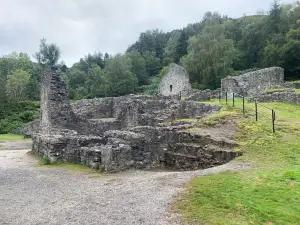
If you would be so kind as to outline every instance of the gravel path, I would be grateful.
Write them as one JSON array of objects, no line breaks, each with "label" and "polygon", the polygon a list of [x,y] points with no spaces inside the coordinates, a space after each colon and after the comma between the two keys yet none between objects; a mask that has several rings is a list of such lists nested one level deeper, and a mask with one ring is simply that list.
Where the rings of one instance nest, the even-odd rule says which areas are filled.
[{"label": "gravel path", "polygon": [[[82,174],[62,169],[54,168],[46,168],[34,167],[36,160],[25,154],[30,150],[0,150],[0,224],[22,225],[49,224],[55,224],[59,225],[66,224],[94,224],[117,225],[121,224],[128,225],[140,224],[157,225],[180,224],[177,216],[170,213],[170,205],[174,200],[178,193],[183,190],[184,184],[194,177],[223,171],[247,169],[249,166],[232,162],[228,164],[213,168],[199,171],[187,172],[165,172],[131,171],[109,175],[104,175]],[[20,149],[20,146],[15,143],[16,149]]]}]

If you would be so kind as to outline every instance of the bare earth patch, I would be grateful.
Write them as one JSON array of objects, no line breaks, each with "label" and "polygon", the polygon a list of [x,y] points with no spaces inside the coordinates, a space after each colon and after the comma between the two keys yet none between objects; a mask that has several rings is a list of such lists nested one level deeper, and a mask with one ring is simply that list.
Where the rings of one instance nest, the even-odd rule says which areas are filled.
[{"label": "bare earth patch", "polygon": [[29,138],[28,140],[15,141],[11,142],[7,141],[6,142],[2,142],[0,143],[1,149],[6,150],[18,150],[31,149],[31,146],[32,142]]}]

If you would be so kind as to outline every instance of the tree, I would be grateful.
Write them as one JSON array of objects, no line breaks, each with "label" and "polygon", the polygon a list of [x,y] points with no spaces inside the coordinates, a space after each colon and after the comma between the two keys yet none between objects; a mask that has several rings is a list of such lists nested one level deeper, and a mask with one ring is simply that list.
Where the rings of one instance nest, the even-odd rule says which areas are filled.
[{"label": "tree", "polygon": [[22,53],[13,52],[11,53],[12,54],[6,55],[0,58],[0,104],[3,105],[6,101],[7,96],[6,91],[6,84],[8,75],[13,73],[15,70],[20,69],[27,72],[31,74],[34,69],[34,65],[31,61],[29,57],[26,53]]},{"label": "tree", "polygon": [[245,68],[242,69],[244,69],[256,67],[259,67],[263,51],[266,38],[265,31],[266,24],[264,19],[262,17],[258,17],[254,19],[252,23],[248,24],[244,27],[242,35],[243,37],[239,43],[239,49],[245,53],[245,57],[244,62]]},{"label": "tree", "polygon": [[225,38],[224,31],[224,25],[220,24],[218,20],[208,20],[207,24],[201,34],[193,37],[189,40],[188,51],[188,55],[183,58],[181,62],[189,73],[192,82],[200,84],[202,88],[209,88],[213,89],[217,88],[220,84],[220,80],[227,75],[230,70],[232,66],[233,61],[234,53],[233,41]]},{"label": "tree", "polygon": [[174,60],[175,58],[175,63],[179,63],[181,57],[182,57],[187,54],[187,45],[188,37],[186,33],[184,32],[186,31],[182,31],[179,38],[178,43],[175,50],[175,55]]},{"label": "tree", "polygon": [[287,71],[289,76],[300,77],[300,27],[300,20],[298,21],[298,25],[299,27],[296,29],[291,29],[286,35],[286,43],[283,47],[283,65],[284,67]]},{"label": "tree", "polygon": [[43,68],[48,67],[52,68],[53,67],[55,66],[58,61],[60,57],[60,50],[56,44],[52,44],[54,43],[48,45],[45,38],[44,37],[41,41],[39,48],[39,52],[36,52],[35,55],[34,55],[38,62]]},{"label": "tree", "polygon": [[7,80],[6,89],[7,98],[11,101],[14,102],[18,102],[23,100],[26,99],[26,88],[29,83],[30,79],[30,75],[27,72],[20,69],[17,70],[8,76]]},{"label": "tree", "polygon": [[103,54],[100,52],[95,52],[94,54],[90,54],[90,53],[83,58],[81,58],[78,66],[79,66],[81,70],[85,71],[87,73],[89,69],[93,67],[94,65],[98,65],[101,69],[104,69],[104,61]]},{"label": "tree", "polygon": [[152,76],[152,77],[158,74],[162,67],[161,63],[159,58],[155,57],[155,54],[152,52],[145,52],[143,56],[144,56],[146,62],[146,66],[147,72],[150,77]]},{"label": "tree", "polygon": [[41,80],[42,68],[36,64],[34,64],[34,67],[30,74],[30,79],[26,89],[26,95],[28,100],[31,100],[36,101],[40,100],[40,89],[41,85],[40,84]]},{"label": "tree", "polygon": [[107,95],[108,87],[107,81],[105,75],[106,77],[106,75],[102,69],[101,68],[101,67],[96,64],[94,64],[90,69],[88,73],[88,79],[86,83],[86,85],[88,89],[89,95],[88,97],[92,98],[97,97],[102,97]]},{"label": "tree", "polygon": [[166,46],[164,50],[164,59],[163,64],[164,66],[168,66],[170,63],[175,62],[176,52],[178,44],[179,46],[179,41],[181,34],[182,33],[178,30],[175,30],[177,31],[172,32],[169,39],[168,40]]},{"label": "tree", "polygon": [[285,37],[284,35],[279,33],[279,34],[273,36],[265,45],[265,46],[262,57],[261,64],[264,67],[278,66],[282,66],[283,64],[283,46],[285,43],[286,42]]},{"label": "tree", "polygon": [[137,85],[137,79],[134,73],[132,73],[131,68],[132,67],[130,58],[120,55],[118,55],[113,58],[112,58],[107,61],[106,70],[107,83],[109,84],[109,93],[107,93],[111,96],[118,96],[127,94],[136,92],[135,91],[135,89]]},{"label": "tree", "polygon": [[279,0],[274,0],[273,4],[272,2],[272,7],[270,11],[270,14],[268,18],[268,30],[269,34],[278,33],[279,33],[280,29],[281,17],[281,8],[279,2]]},{"label": "tree", "polygon": [[225,29],[225,37],[228,39],[232,39],[234,44],[234,47],[237,48],[239,43],[243,36],[242,37],[243,28],[243,24],[241,19],[232,19],[234,20],[229,20],[224,23]]},{"label": "tree", "polygon": [[132,65],[131,70],[136,76],[138,81],[138,85],[140,86],[143,85],[147,85],[149,82],[149,77],[147,72],[146,63],[145,59],[142,57],[140,53],[136,51],[132,51],[132,52],[125,53],[127,54],[125,55],[131,59],[131,63]]},{"label": "tree", "polygon": [[88,95],[89,94],[87,89],[86,87],[86,83],[88,79],[87,73],[79,68],[78,64],[79,63],[75,64],[62,76],[67,85],[69,92],[69,97],[72,99],[79,99],[86,98]]},{"label": "tree", "polygon": [[163,60],[164,49],[167,43],[167,41],[168,39],[166,34],[161,31],[156,30],[154,31],[155,39],[155,56],[160,59],[161,63]]}]

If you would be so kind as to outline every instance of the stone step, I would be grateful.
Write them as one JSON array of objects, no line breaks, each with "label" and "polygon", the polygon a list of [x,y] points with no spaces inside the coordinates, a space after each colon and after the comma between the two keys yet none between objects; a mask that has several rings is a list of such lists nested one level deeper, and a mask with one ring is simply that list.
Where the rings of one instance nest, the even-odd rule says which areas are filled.
[{"label": "stone step", "polygon": [[194,143],[177,143],[174,145],[169,146],[168,150],[175,153],[186,154],[186,155],[199,156],[200,153],[203,152],[207,152],[206,148],[207,147],[200,144]]},{"label": "stone step", "polygon": [[208,145],[202,145],[198,143],[177,143],[174,145],[172,145],[168,147],[168,151],[170,151],[176,153],[184,154],[194,156],[199,156],[212,155],[216,152],[236,152],[230,149],[225,149],[219,146],[210,144]]},{"label": "stone step", "polygon": [[238,146],[238,145],[234,140],[226,139],[228,138],[213,137],[210,135],[198,133],[193,133],[184,131],[180,131],[176,133],[174,138],[176,138],[178,143],[188,143],[201,144],[202,146],[209,145],[215,145],[224,148],[232,149]]},{"label": "stone step", "polygon": [[168,167],[176,169],[180,169],[184,170],[191,169],[198,169],[211,167],[214,165],[212,160],[204,158],[204,157],[191,156],[189,155],[167,151],[164,156],[165,158],[165,165],[168,169]]},{"label": "stone step", "polygon": [[165,161],[164,162],[166,167],[167,167],[184,170],[193,169],[202,169],[207,168],[226,163],[240,155],[240,153],[228,150],[225,150],[221,151],[214,151],[210,153],[212,154],[204,154],[199,156],[195,156],[186,154],[179,153],[168,151],[165,152],[164,157]]}]

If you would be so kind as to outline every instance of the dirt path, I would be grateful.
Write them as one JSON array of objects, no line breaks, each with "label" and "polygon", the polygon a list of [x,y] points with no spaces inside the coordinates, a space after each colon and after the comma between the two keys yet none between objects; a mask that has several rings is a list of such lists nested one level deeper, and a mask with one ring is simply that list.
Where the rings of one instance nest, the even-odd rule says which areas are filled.
[{"label": "dirt path", "polygon": [[64,169],[35,167],[36,160],[27,155],[28,149],[28,144],[6,143],[9,149],[15,148],[20,150],[0,150],[0,224],[22,225],[47,224],[100,224],[127,225],[138,224],[157,225],[180,224],[175,215],[170,214],[170,205],[179,192],[183,189],[184,184],[192,178],[198,176],[225,171],[241,170],[250,167],[235,162],[209,169],[191,172],[165,172],[131,171],[109,175],[96,175],[75,173]]}]

